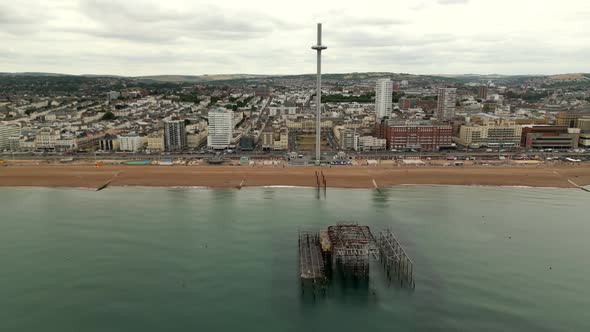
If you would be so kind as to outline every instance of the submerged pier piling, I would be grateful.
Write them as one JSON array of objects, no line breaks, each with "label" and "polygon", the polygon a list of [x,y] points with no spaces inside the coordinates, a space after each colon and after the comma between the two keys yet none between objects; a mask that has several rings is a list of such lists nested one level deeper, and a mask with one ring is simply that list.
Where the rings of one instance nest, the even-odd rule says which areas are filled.
[{"label": "submerged pier piling", "polygon": [[415,288],[415,283],[413,275],[413,263],[399,242],[394,235],[391,230],[387,229],[380,232],[378,244],[382,263],[383,263],[389,281],[391,282],[394,277],[399,280],[402,287],[407,286],[411,288]]}]

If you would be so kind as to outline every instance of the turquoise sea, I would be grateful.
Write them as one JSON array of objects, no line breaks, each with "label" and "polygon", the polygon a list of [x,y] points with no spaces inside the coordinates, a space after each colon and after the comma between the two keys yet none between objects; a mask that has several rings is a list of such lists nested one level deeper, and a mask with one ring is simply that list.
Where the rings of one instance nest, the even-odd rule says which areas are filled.
[{"label": "turquoise sea", "polygon": [[[308,188],[245,188],[241,190],[218,190],[194,188],[113,187],[99,192],[81,189],[0,188],[0,331],[334,331],[590,331],[590,194],[579,190],[488,187],[432,186],[402,186],[379,191],[330,189],[326,192]],[[344,219],[370,225],[374,232],[382,228],[391,228],[414,261],[416,284],[414,292],[385,283],[378,264],[372,265],[369,289],[333,285],[324,296],[313,298],[302,296],[298,283],[297,230],[317,230]]]}]

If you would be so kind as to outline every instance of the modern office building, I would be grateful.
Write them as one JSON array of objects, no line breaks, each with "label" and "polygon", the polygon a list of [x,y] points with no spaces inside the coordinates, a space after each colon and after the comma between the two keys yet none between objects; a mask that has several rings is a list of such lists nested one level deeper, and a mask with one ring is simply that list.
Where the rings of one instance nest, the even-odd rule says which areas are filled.
[{"label": "modern office building", "polygon": [[521,137],[521,146],[530,149],[545,149],[549,148],[554,149],[573,149],[578,147],[580,135],[580,130],[577,128],[569,128],[566,126],[523,126]]},{"label": "modern office building", "polygon": [[386,117],[389,117],[392,111],[393,88],[393,84],[392,80],[388,79],[378,79],[376,85],[375,106],[376,118],[377,122]]},{"label": "modern office building", "polygon": [[209,111],[209,120],[207,144],[208,147],[214,149],[225,149],[230,145],[233,133],[233,111],[223,108],[216,108],[216,109]]},{"label": "modern office building", "polygon": [[178,151],[183,150],[186,146],[186,135],[185,124],[183,120],[168,120],[164,122],[164,139],[165,149],[168,151]]},{"label": "modern office building", "polygon": [[439,121],[446,121],[450,120],[455,116],[456,98],[456,88],[439,88],[437,91],[438,100],[437,98],[437,105],[436,116]]}]

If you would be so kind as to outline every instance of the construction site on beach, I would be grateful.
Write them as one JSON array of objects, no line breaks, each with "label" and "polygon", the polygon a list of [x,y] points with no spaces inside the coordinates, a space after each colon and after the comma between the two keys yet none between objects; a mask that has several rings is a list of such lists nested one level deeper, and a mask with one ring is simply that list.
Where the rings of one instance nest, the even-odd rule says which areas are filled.
[{"label": "construction site on beach", "polygon": [[389,283],[399,282],[400,286],[414,289],[415,287],[413,263],[391,230],[387,229],[380,231],[376,239],[369,227],[353,223],[342,222],[317,232],[299,231],[299,261],[300,279],[302,292],[310,290],[314,293],[325,290],[335,278],[358,281],[368,281],[371,261],[380,264]]}]

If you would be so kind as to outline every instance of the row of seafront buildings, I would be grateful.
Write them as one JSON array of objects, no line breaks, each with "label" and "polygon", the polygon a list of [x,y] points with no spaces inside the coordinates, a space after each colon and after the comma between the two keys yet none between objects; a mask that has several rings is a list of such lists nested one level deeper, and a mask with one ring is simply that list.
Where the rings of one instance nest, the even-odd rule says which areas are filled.
[{"label": "row of seafront buildings", "polygon": [[377,137],[385,139],[386,143],[385,148],[389,150],[408,150],[437,151],[459,145],[472,148],[491,147],[538,149],[561,149],[590,148],[590,116],[584,117],[578,114],[575,122],[566,119],[573,117],[568,113],[562,113],[556,117],[556,123],[552,125],[518,124],[513,120],[506,119],[480,120],[472,122],[456,124],[438,124],[431,121],[425,121],[385,119],[376,124]]},{"label": "row of seafront buildings", "polygon": [[[574,149],[579,147],[590,148],[590,115],[571,112],[561,112],[555,116],[554,124],[535,124],[535,122],[520,121],[502,117],[465,119],[458,122],[455,112],[457,101],[457,89],[445,87],[436,89],[436,101],[423,100],[423,106],[432,107],[432,116],[428,119],[409,119],[396,116],[392,104],[393,82],[388,79],[379,79],[376,84],[375,113],[376,120],[375,127],[376,137],[364,137],[376,143],[367,149],[398,151],[412,150],[435,151],[456,147],[456,145],[473,148],[488,147],[539,149]],[[336,127],[334,132],[343,150],[368,150],[359,143],[363,136],[354,129]],[[478,98],[485,100],[488,92],[487,86],[483,85],[478,88]],[[404,98],[399,100],[404,109],[408,109],[415,100]]]},{"label": "row of seafront buildings", "polygon": [[563,149],[590,148],[590,116],[579,113],[561,112],[555,118],[555,123],[550,125],[518,124],[513,120],[504,119],[484,120],[478,123],[461,124],[456,142],[464,146],[475,147],[507,147],[533,149]]},{"label": "row of seafront buildings", "polygon": [[204,146],[214,149],[223,149],[231,146],[235,139],[233,132],[236,121],[233,111],[221,108],[209,111],[208,117],[208,125],[201,123],[194,125],[189,125],[182,119],[164,119],[162,129],[146,134],[142,134],[135,131],[128,131],[120,129],[110,129],[78,136],[71,132],[48,127],[32,130],[24,128],[17,124],[0,124],[0,151],[8,150],[15,151],[34,151],[38,150],[55,151],[90,150],[135,152],[144,151],[156,152],[167,151],[180,151],[191,148],[195,149]]},{"label": "row of seafront buildings", "polygon": [[106,151],[124,151],[135,152],[147,150],[151,152],[174,151],[182,151],[188,149],[195,149],[201,147],[206,146],[212,149],[224,149],[230,147],[233,143],[233,131],[235,124],[233,111],[222,108],[218,108],[208,112],[208,124],[206,128],[201,128],[193,133],[188,133],[185,121],[181,119],[168,119],[164,120],[164,127],[162,130],[143,136],[133,132],[116,136],[112,135],[107,135],[99,141],[99,150]]}]

